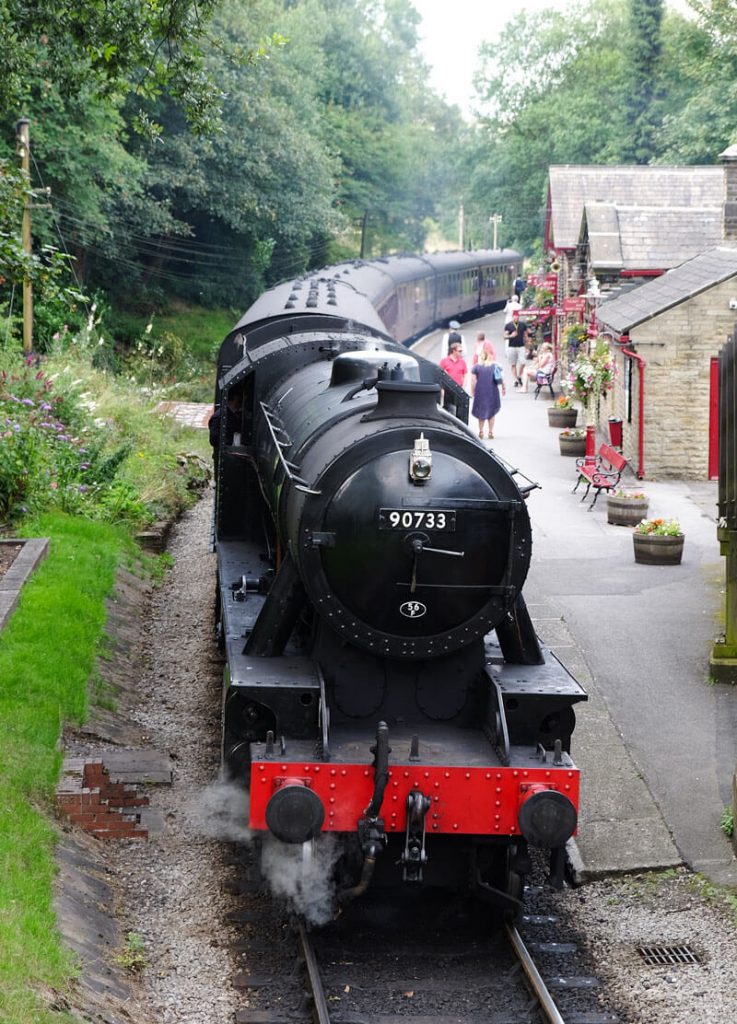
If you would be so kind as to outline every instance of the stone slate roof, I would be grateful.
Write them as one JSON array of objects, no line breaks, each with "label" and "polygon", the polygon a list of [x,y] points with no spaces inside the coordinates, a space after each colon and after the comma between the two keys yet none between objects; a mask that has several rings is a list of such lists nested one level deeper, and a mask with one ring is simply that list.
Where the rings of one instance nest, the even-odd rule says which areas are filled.
[{"label": "stone slate roof", "polygon": [[704,209],[721,208],[724,197],[724,174],[722,166],[603,166],[599,165],[585,166],[554,165],[549,168],[549,238],[556,248],[574,249],[579,237],[584,205],[589,202],[607,203],[625,206],[663,207]]},{"label": "stone slate roof", "polygon": [[597,310],[597,319],[600,325],[609,328],[621,336],[647,320],[655,317],[698,294],[737,275],[737,244],[723,243],[700,254],[666,273],[623,294],[601,303]]},{"label": "stone slate roof", "polygon": [[581,233],[581,241],[589,244],[589,262],[593,269],[603,271],[640,270],[661,270],[673,268],[722,240],[722,207],[698,208],[637,206],[591,203],[586,203]]}]

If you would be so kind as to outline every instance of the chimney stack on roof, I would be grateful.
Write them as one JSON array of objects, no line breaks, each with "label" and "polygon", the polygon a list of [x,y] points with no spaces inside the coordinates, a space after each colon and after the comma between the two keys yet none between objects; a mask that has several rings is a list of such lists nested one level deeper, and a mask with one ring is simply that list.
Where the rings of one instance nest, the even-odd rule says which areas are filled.
[{"label": "chimney stack on roof", "polygon": [[724,168],[724,191],[723,214],[723,237],[725,241],[737,241],[737,145],[732,145],[719,155]]}]

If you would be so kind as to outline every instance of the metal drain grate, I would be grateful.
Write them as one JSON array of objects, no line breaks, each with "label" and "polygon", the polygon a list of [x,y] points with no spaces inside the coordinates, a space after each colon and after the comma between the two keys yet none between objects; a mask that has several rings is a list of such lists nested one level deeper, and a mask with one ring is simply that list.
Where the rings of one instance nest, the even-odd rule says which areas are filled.
[{"label": "metal drain grate", "polygon": [[637,951],[641,955],[648,966],[667,966],[695,964],[700,964],[701,960],[697,953],[688,945],[679,945],[675,946],[643,946],[637,947]]}]

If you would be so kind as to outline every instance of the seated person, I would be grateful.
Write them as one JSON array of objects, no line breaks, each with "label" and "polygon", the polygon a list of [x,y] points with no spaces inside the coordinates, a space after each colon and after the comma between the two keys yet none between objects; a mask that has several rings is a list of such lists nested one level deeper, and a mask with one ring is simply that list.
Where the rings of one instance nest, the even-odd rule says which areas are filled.
[{"label": "seated person", "polygon": [[555,363],[552,346],[549,342],[545,342],[539,346],[536,357],[525,366],[525,386],[527,387],[530,382],[537,383],[547,383],[547,375],[553,370]]}]

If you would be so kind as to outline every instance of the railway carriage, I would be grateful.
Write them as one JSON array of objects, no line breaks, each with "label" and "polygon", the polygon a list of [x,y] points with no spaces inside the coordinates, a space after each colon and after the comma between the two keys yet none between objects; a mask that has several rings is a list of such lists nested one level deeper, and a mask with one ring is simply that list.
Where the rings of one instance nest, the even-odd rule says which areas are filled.
[{"label": "railway carriage", "polygon": [[[575,704],[587,698],[579,684],[537,639],[522,594],[533,548],[526,498],[534,486],[483,446],[466,426],[468,399],[439,368],[398,343],[447,316],[461,317],[503,301],[520,263],[509,253],[458,253],[341,265],[271,289],[254,304],[220,348],[217,395],[225,425],[227,404],[238,409],[236,424],[221,433],[218,451],[214,537],[218,558],[218,620],[227,662],[223,694],[223,758],[229,772],[249,788],[249,828],[306,851],[327,832],[340,844],[334,873],[340,901],[358,897],[371,884],[457,887],[495,903],[511,916],[519,911],[530,843],[551,850],[551,878],[561,881],[564,846],[576,828],[580,774],[570,756]],[[440,388],[456,390],[458,413],[452,417],[439,406]]]}]

